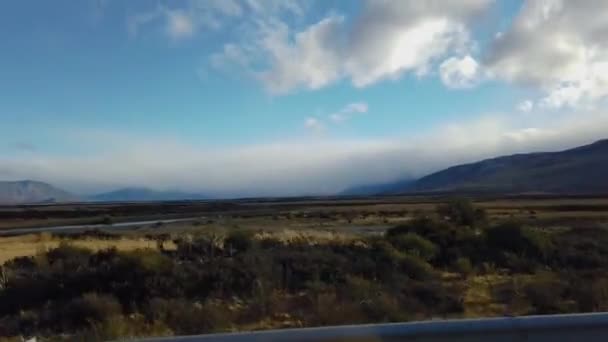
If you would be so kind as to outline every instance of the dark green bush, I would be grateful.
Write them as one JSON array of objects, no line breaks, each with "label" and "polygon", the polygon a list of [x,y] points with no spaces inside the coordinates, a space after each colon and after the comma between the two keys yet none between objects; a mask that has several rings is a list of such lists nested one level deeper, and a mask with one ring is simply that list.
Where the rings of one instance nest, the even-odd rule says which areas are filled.
[{"label": "dark green bush", "polygon": [[416,256],[406,254],[402,256],[399,265],[399,269],[410,278],[418,280],[425,280],[430,278],[434,275],[434,271],[432,266],[424,260]]},{"label": "dark green bush", "polygon": [[456,259],[453,266],[456,272],[457,272],[465,276],[465,277],[473,273],[473,267],[471,263],[470,259],[469,259],[465,257],[461,257],[457,259]]},{"label": "dark green bush", "polygon": [[229,327],[233,319],[232,314],[224,305],[209,303],[200,303],[188,301],[181,299],[164,299],[156,298],[151,300],[147,312],[147,316],[153,320],[165,322],[172,331],[179,335],[198,334],[221,331]]},{"label": "dark green bush", "polygon": [[538,260],[545,260],[547,256],[551,253],[552,245],[550,238],[547,234],[530,228],[524,227],[520,224],[516,222],[508,222],[491,228],[486,231],[486,239],[488,248],[496,252],[508,252],[524,256]]},{"label": "dark green bush", "polygon": [[407,233],[405,234],[391,235],[388,239],[393,246],[398,250],[402,252],[417,256],[427,261],[431,259],[436,256],[438,249],[436,245],[432,242],[426,239],[415,233]]},{"label": "dark green bush", "polygon": [[523,288],[524,293],[527,299],[534,308],[533,314],[552,314],[564,312],[564,304],[563,300],[565,295],[566,285],[557,275],[549,273],[541,273],[535,275],[532,279],[525,284]]},{"label": "dark green bush", "polygon": [[475,226],[484,223],[486,219],[486,215],[484,210],[479,208],[475,208],[472,201],[470,199],[462,198],[457,198],[449,201],[448,203],[437,206],[437,212],[440,217],[445,218],[459,226]]},{"label": "dark green bush", "polygon": [[115,316],[122,316],[122,306],[114,296],[106,294],[87,293],[79,297],[74,299],[67,303],[62,309],[55,312],[56,317],[74,328],[81,328],[96,322],[101,322]]},{"label": "dark green bush", "polygon": [[255,242],[251,233],[247,231],[241,230],[237,230],[230,233],[226,238],[224,242],[225,248],[236,253],[244,252],[248,250],[253,247]]}]

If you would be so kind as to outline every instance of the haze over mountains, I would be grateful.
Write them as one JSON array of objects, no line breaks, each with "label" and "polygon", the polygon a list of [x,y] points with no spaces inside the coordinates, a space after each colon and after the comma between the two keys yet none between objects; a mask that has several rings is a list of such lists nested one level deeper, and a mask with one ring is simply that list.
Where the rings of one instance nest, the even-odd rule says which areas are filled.
[{"label": "haze over mountains", "polygon": [[[592,144],[557,152],[548,152],[521,154],[499,157],[468,164],[454,166],[428,175],[417,180],[405,179],[389,183],[362,185],[345,190],[341,195],[370,195],[441,192],[468,193],[531,193],[586,194],[608,193],[608,140],[602,140]],[[210,198],[203,194],[174,191],[160,191],[144,188],[125,188],[105,193],[88,196],[77,196],[43,182],[27,180],[0,182],[0,204],[43,203],[81,201],[131,201],[194,200]]]},{"label": "haze over mountains", "polygon": [[144,188],[124,188],[109,192],[97,194],[89,196],[79,196],[57,188],[47,183],[36,181],[25,180],[23,181],[0,181],[0,204],[52,203],[68,202],[89,201],[107,202],[154,201],[195,200],[209,198],[202,194],[188,193],[176,191],[160,191]]},{"label": "haze over mountains", "polygon": [[602,140],[592,144],[557,152],[548,152],[521,154],[499,157],[468,164],[454,166],[431,174],[414,181],[403,180],[404,186],[396,186],[390,189],[382,188],[384,194],[393,194],[423,192],[508,193],[527,193],[536,192],[540,193],[581,194],[608,193],[608,140]]},{"label": "haze over mountains", "polygon": [[77,200],[79,198],[65,191],[43,182],[28,180],[22,181],[0,181],[0,204],[34,203],[49,202],[65,202]]},{"label": "haze over mountains", "polygon": [[201,194],[189,193],[174,191],[157,191],[146,188],[124,188],[118,190],[90,196],[89,199],[95,201],[156,201],[189,200],[203,199],[208,198]]}]

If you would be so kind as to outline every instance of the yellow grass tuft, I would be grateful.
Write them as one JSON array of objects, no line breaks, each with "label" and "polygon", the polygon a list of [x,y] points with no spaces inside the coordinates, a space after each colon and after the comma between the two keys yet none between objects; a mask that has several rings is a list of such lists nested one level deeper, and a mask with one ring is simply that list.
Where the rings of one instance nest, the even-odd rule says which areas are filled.
[{"label": "yellow grass tuft", "polygon": [[[39,234],[33,234],[11,237],[4,237],[0,238],[0,264],[17,257],[32,256],[41,252],[45,252],[58,246],[62,240],[47,233],[41,233]],[[126,251],[145,248],[156,248],[156,242],[142,238],[123,238],[112,240],[93,238],[82,239],[68,240],[72,245],[87,248],[96,251],[114,247],[119,250]],[[175,249],[175,245],[170,240],[165,243],[165,249]]]}]

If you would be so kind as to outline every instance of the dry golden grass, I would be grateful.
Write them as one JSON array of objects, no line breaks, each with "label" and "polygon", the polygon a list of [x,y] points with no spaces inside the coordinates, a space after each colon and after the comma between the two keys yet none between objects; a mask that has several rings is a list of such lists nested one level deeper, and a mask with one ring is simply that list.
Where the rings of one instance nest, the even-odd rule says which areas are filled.
[{"label": "dry golden grass", "polygon": [[310,229],[304,230],[298,230],[284,229],[270,232],[266,231],[258,233],[254,236],[258,240],[264,240],[271,239],[285,244],[297,242],[304,242],[313,245],[323,244],[332,242],[333,243],[351,243],[356,236],[331,231],[317,230]]},{"label": "dry golden grass", "polygon": [[[4,237],[0,238],[0,264],[17,257],[30,256],[56,247],[60,244],[62,240],[47,233],[33,234],[11,237]],[[156,248],[156,242],[141,238],[124,238],[113,240],[108,240],[92,238],[67,240],[75,246],[84,247],[96,251],[113,247],[125,251],[146,248]],[[165,243],[165,249],[174,249],[175,245],[170,241]]]},{"label": "dry golden grass", "polygon": [[486,317],[503,316],[507,311],[507,307],[503,304],[496,302],[495,298],[493,298],[492,289],[508,280],[508,276],[494,275],[480,275],[467,279],[467,290],[464,299],[465,317]]}]

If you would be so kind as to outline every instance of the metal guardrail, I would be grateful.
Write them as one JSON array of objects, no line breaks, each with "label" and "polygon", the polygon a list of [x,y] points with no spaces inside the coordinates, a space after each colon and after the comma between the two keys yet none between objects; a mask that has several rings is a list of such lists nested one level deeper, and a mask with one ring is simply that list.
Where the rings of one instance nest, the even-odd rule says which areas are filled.
[{"label": "metal guardrail", "polygon": [[439,342],[514,341],[525,341],[529,342],[546,341],[608,342],[608,313],[593,313],[589,314],[576,314],[472,319],[431,321],[404,323],[363,325],[292,329],[222,334],[145,339],[141,342],[243,342],[248,341],[289,342],[342,342],[351,341],[355,342],[380,341],[387,342],[398,341]]}]

